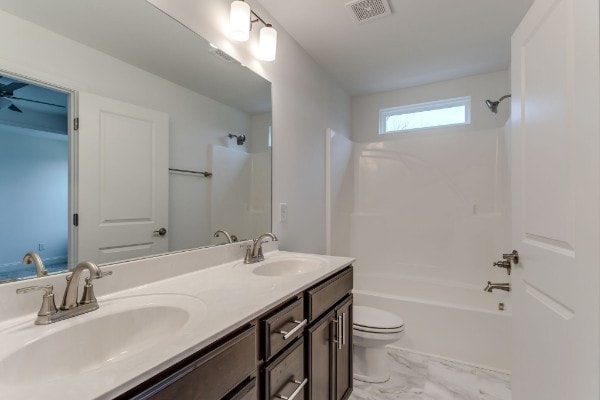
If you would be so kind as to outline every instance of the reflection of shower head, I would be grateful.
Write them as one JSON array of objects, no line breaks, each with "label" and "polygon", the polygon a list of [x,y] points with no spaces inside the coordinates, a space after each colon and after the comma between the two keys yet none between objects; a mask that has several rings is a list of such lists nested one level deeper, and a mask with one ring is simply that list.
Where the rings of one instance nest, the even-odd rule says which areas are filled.
[{"label": "reflection of shower head", "polygon": [[240,135],[229,134],[228,137],[231,138],[236,138],[237,145],[243,145],[246,139],[245,135],[242,134]]},{"label": "reflection of shower head", "polygon": [[511,97],[511,94],[503,96],[497,101],[486,100],[485,102],[487,106],[490,110],[492,112],[495,114],[498,112],[498,107],[501,101],[502,101],[507,98]]}]

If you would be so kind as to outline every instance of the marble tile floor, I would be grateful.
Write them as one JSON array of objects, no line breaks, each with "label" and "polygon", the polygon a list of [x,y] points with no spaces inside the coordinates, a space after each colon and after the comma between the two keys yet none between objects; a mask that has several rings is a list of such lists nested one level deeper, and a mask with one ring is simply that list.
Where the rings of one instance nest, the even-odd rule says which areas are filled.
[{"label": "marble tile floor", "polygon": [[380,384],[371,384],[354,380],[354,390],[349,400],[511,400],[511,379],[510,375],[474,367],[429,356],[390,348],[388,352],[391,365],[391,377],[388,382]]}]

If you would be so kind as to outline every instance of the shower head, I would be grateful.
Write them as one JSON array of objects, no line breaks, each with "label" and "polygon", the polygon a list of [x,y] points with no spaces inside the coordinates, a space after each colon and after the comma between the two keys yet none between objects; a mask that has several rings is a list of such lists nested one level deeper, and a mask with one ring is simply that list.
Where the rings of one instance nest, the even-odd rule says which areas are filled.
[{"label": "shower head", "polygon": [[487,106],[490,110],[492,112],[495,114],[497,113],[497,109],[499,104],[499,101],[496,101],[486,100],[486,104]]},{"label": "shower head", "polygon": [[508,98],[512,96],[509,94],[504,96],[503,96],[497,101],[486,100],[485,103],[492,113],[497,114],[498,110],[498,105],[499,107],[500,102],[507,98]]},{"label": "shower head", "polygon": [[246,139],[245,135],[242,134],[240,135],[229,134],[228,137],[231,138],[236,138],[236,141],[237,145],[243,145]]}]

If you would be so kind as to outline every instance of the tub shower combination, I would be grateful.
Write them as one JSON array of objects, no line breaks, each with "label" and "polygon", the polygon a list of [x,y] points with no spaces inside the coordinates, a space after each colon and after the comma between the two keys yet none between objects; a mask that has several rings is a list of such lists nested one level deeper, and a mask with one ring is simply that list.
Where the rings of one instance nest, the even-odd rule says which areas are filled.
[{"label": "tub shower combination", "polygon": [[429,354],[448,359],[505,372],[510,370],[511,307],[509,294],[504,291],[485,292],[480,288],[463,285],[457,285],[389,274],[366,274],[356,271],[354,288],[355,304],[372,307],[396,314],[401,317],[404,323],[403,337],[390,346],[412,351]]}]

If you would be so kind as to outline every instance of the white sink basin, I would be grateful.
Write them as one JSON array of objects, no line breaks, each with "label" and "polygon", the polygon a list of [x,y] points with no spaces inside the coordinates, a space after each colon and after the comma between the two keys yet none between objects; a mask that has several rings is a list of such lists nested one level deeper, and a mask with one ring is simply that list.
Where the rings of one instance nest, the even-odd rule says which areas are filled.
[{"label": "white sink basin", "polygon": [[322,261],[312,258],[282,258],[284,259],[266,260],[264,261],[258,266],[252,270],[253,274],[264,276],[286,276],[303,274],[313,272],[320,269],[324,266]]},{"label": "white sink basin", "polygon": [[201,322],[207,314],[207,307],[203,302],[195,297],[171,294],[133,296],[101,302],[98,310],[49,325],[43,326],[32,325],[35,315],[31,315],[31,323],[23,324],[5,331],[11,338],[9,348],[17,350],[2,355],[0,361],[0,383],[7,385],[29,385],[34,381],[51,381],[71,376],[75,380],[78,374],[108,366],[114,363],[139,354],[153,346],[166,346],[188,330]]}]

